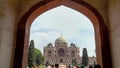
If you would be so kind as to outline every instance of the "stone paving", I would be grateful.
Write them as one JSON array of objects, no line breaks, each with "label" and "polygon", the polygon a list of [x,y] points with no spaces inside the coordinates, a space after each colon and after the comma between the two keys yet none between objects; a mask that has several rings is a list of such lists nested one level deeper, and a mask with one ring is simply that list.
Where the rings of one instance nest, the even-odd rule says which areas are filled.
[{"label": "stone paving", "polygon": [[[65,65],[59,65],[59,67],[57,68],[69,68],[69,66]],[[46,67],[48,68],[52,68],[51,66]],[[77,68],[75,67],[70,67],[73,68]],[[54,66],[53,68],[56,68]]]}]

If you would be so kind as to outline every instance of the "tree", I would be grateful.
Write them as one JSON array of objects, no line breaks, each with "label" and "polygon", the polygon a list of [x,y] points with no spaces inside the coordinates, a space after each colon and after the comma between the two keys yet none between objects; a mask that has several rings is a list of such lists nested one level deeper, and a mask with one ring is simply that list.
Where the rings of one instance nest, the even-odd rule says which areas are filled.
[{"label": "tree", "polygon": [[45,59],[43,55],[41,58],[41,64],[44,64],[44,61]]},{"label": "tree", "polygon": [[35,49],[35,54],[38,55],[42,56],[42,54],[40,50],[36,48]]},{"label": "tree", "polygon": [[28,67],[31,68],[35,65],[36,55],[35,56],[34,44],[34,40],[31,40],[30,43],[28,55]]},{"label": "tree", "polygon": [[36,48],[35,48],[36,60],[36,66],[38,66],[38,68],[39,68],[40,64],[42,64],[42,54],[40,50]]},{"label": "tree", "polygon": [[83,52],[82,59],[82,64],[85,66],[89,65],[88,64],[89,59],[88,58],[87,49],[85,48],[83,48]]},{"label": "tree", "polygon": [[96,64],[95,60],[93,65],[95,66]]},{"label": "tree", "polygon": [[39,67],[41,63],[41,58],[40,54],[36,56],[36,66],[38,66],[38,68],[39,68]]}]

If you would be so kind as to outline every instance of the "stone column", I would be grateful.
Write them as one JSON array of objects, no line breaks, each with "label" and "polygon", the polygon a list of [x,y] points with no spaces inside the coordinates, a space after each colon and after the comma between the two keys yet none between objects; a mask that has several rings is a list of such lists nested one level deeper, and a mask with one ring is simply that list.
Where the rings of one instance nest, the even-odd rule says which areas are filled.
[{"label": "stone column", "polygon": [[120,66],[120,57],[119,59],[120,55],[119,53],[120,51],[120,0],[109,0],[109,18],[110,30],[110,34],[111,48],[112,58],[113,68],[119,68]]},{"label": "stone column", "polygon": [[13,42],[14,34],[15,20],[15,16],[12,8],[9,2],[8,1],[8,0],[3,1],[5,0],[0,0],[0,68],[10,68],[11,66],[11,60],[12,56],[11,58],[12,54]]}]

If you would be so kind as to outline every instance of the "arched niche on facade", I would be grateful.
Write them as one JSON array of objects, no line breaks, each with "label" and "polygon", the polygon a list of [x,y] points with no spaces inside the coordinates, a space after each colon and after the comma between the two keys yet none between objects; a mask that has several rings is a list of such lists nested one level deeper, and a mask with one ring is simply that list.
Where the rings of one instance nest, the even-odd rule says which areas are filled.
[{"label": "arched niche on facade", "polygon": [[13,68],[26,68],[27,66],[28,49],[29,38],[30,28],[31,25],[35,18],[46,11],[47,11],[53,8],[63,5],[73,9],[83,14],[88,17],[91,21],[94,27],[95,33],[96,50],[97,62],[99,64],[103,67],[101,68],[112,68],[111,56],[110,51],[110,46],[109,41],[108,30],[106,25],[99,12],[93,7],[87,3],[82,0],[45,0],[41,1],[35,5],[30,8],[22,17],[19,22],[17,31],[16,40],[15,56],[14,57]]}]

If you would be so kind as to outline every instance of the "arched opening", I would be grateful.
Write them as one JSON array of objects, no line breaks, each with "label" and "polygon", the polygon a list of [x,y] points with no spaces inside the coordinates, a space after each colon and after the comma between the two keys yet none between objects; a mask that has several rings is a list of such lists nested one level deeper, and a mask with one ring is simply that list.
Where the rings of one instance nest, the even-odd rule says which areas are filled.
[{"label": "arched opening", "polygon": [[101,16],[98,11],[91,6],[85,2],[81,0],[82,1],[78,0],[44,0],[46,1],[41,1],[30,9],[21,19],[18,26],[17,33],[16,45],[14,61],[14,68],[25,68],[27,67],[27,63],[28,47],[29,37],[30,27],[34,19],[39,15],[48,10],[56,7],[62,5],[69,7],[82,13],[88,17],[92,22],[94,26],[95,31],[96,47],[97,56],[98,58],[97,57],[98,64],[99,64],[104,68],[112,68],[111,58],[109,44],[108,30]]},{"label": "arched opening", "polygon": [[59,59],[61,60],[58,62],[63,63],[63,59]]},{"label": "arched opening", "polygon": [[[70,47],[75,47],[77,46],[79,48],[80,52],[80,56],[82,56],[82,52],[83,48],[87,48],[89,56],[89,57],[96,56],[95,51],[95,40],[94,29],[93,25],[89,19],[84,15],[77,11],[68,7],[62,5],[57,7],[56,7],[45,12],[40,15],[36,18],[35,19],[32,24],[30,30],[30,40],[34,40],[35,44],[36,49],[37,47],[43,54],[43,51],[44,47],[48,46],[48,43],[51,43],[51,46],[55,48],[56,49],[54,46],[55,44],[57,48],[57,45],[61,45],[60,46],[64,44],[67,48]],[[57,38],[62,40],[66,42],[60,43],[60,41],[58,41],[57,43]]]},{"label": "arched opening", "polygon": [[63,48],[60,48],[58,51],[58,56],[63,57],[65,56],[65,53]]}]

